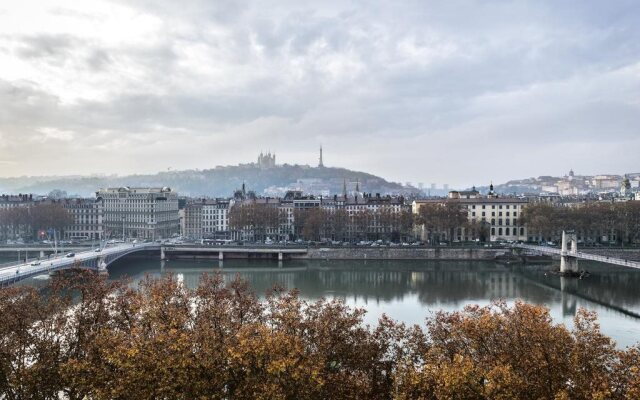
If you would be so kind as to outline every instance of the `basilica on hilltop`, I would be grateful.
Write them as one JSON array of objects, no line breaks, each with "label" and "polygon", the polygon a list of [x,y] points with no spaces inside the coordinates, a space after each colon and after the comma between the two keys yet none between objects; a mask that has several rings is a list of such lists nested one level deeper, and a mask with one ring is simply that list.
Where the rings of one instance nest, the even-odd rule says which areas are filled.
[{"label": "basilica on hilltop", "polygon": [[273,154],[272,155],[270,151],[269,152],[265,154],[262,151],[258,157],[257,164],[257,166],[261,169],[265,169],[274,168],[276,165],[276,157],[275,153]]}]

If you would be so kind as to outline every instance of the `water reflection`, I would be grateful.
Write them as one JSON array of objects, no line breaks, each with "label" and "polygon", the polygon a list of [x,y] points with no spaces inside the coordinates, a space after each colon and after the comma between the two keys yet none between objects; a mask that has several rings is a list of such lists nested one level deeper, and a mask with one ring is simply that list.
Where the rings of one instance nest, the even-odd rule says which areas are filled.
[{"label": "water reflection", "polygon": [[350,304],[368,309],[367,322],[374,323],[382,313],[409,323],[421,323],[430,312],[441,310],[457,310],[468,304],[486,304],[495,299],[513,300],[520,299],[549,307],[555,320],[571,325],[578,308],[584,307],[598,311],[603,330],[624,346],[634,344],[640,337],[640,298],[637,289],[640,285],[640,271],[594,263],[582,263],[580,267],[590,270],[591,276],[581,280],[564,278],[549,272],[551,266],[505,266],[491,262],[385,261],[289,261],[284,264],[273,261],[244,260],[212,261],[187,261],[173,260],[167,262],[131,258],[122,260],[111,266],[109,271],[112,279],[128,276],[137,281],[147,274],[158,276],[174,272],[188,287],[195,287],[202,274],[220,271],[228,282],[237,274],[250,283],[258,294],[263,294],[275,284],[298,289],[302,297],[313,300],[323,297],[344,299]]}]

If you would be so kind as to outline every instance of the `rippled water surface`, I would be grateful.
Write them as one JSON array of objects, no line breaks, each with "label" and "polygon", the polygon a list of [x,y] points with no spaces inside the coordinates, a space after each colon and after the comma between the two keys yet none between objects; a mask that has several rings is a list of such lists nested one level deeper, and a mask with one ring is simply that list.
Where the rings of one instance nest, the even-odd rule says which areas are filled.
[{"label": "rippled water surface", "polygon": [[310,300],[324,298],[341,298],[351,305],[365,308],[368,312],[365,321],[374,325],[382,313],[404,322],[421,324],[430,313],[440,310],[459,310],[468,304],[487,304],[496,299],[514,300],[519,299],[549,307],[555,321],[571,326],[573,317],[580,306],[597,311],[603,331],[614,338],[622,348],[640,341],[640,271],[626,268],[596,263],[580,262],[580,268],[590,271],[591,275],[583,280],[566,278],[550,273],[553,265],[533,266],[506,266],[491,262],[441,261],[286,261],[280,265],[276,262],[255,260],[229,260],[220,265],[217,260],[198,261],[184,260],[161,261],[135,258],[119,260],[108,269],[112,280],[128,275],[136,282],[148,274],[155,276],[172,273],[189,286],[194,287],[203,273],[221,272],[228,281],[238,274],[248,281],[258,294],[263,294],[275,284],[299,289],[301,296]]}]

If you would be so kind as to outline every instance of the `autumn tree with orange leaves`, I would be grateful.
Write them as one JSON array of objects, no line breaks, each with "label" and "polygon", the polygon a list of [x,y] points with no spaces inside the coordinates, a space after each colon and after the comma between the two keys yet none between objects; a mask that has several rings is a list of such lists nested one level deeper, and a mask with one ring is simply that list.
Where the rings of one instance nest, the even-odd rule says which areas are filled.
[{"label": "autumn tree with orange leaves", "polygon": [[439,313],[427,319],[425,327],[407,327],[383,316],[374,328],[363,324],[363,310],[350,308],[339,300],[310,302],[300,298],[297,292],[275,288],[261,301],[239,277],[226,284],[221,274],[203,276],[198,287],[190,290],[172,276],[160,279],[147,278],[135,285],[124,281],[112,282],[88,272],[81,272],[75,277],[54,281],[45,294],[25,287],[0,289],[0,399],[292,399],[636,399],[640,397],[640,346],[622,350],[600,332],[595,315],[582,309],[577,315],[573,331],[553,322],[546,308],[517,301],[513,306],[498,302],[486,307],[470,306],[459,312]]}]

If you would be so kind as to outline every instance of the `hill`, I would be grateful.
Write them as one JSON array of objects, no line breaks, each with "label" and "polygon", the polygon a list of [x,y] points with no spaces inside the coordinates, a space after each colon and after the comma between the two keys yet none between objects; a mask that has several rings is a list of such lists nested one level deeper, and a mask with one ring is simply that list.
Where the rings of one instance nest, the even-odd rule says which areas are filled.
[{"label": "hill", "polygon": [[276,196],[292,189],[300,189],[308,193],[321,194],[331,194],[342,193],[345,180],[348,192],[354,190],[357,181],[362,191],[385,194],[413,194],[418,193],[417,189],[392,182],[371,174],[341,168],[319,167],[310,167],[306,165],[281,165],[268,168],[261,168],[254,163],[236,166],[221,166],[211,169],[199,170],[170,171],[147,175],[111,176],[88,176],[0,178],[0,193],[22,193],[47,194],[54,189],[63,190],[70,194],[85,196],[92,196],[97,189],[105,187],[136,186],[168,186],[178,191],[181,195],[223,197],[231,196],[235,190],[241,187],[244,182],[249,190],[253,190],[259,195],[269,195]]}]

